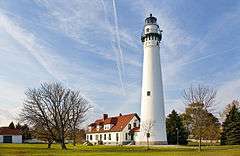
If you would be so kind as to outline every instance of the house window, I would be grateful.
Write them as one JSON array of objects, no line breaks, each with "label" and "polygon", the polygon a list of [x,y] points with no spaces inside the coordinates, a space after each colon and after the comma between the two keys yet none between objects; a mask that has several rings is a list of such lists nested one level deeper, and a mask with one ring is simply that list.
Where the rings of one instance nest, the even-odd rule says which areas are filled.
[{"label": "house window", "polygon": [[149,28],[148,29],[147,27],[146,32],[149,32]]},{"label": "house window", "polygon": [[136,122],[134,122],[133,125],[134,128],[137,127],[136,124]]},{"label": "house window", "polygon": [[109,140],[111,140],[111,134],[109,134]]},{"label": "house window", "polygon": [[100,134],[100,141],[102,141],[102,134]]},{"label": "house window", "polygon": [[104,134],[104,140],[106,140],[106,134]]},{"label": "house window", "polygon": [[125,140],[128,140],[128,133],[125,133]]},{"label": "house window", "polygon": [[92,135],[90,135],[90,140],[92,140]]},{"label": "house window", "polygon": [[89,140],[89,136],[88,134],[86,139]]},{"label": "house window", "polygon": [[128,130],[132,129],[131,128],[131,124],[128,124]]},{"label": "house window", "polygon": [[150,96],[151,94],[151,92],[149,91],[147,91],[147,96]]},{"label": "house window", "polygon": [[118,133],[116,133],[116,141],[120,140],[119,139]]},{"label": "house window", "polygon": [[95,135],[95,140],[98,140],[98,135]]}]

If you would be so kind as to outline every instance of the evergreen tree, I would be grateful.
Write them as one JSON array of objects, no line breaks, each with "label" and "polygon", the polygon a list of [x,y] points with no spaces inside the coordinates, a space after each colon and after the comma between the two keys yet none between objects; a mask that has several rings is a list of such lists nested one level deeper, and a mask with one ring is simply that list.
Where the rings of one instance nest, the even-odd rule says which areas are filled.
[{"label": "evergreen tree", "polygon": [[22,127],[19,122],[16,124],[16,129],[19,129],[19,131]]},{"label": "evergreen tree", "polygon": [[225,120],[222,126],[223,126],[223,130],[221,136],[221,145],[232,144],[230,145],[236,144],[240,144],[240,114],[239,110],[238,110],[236,105],[233,105],[231,109],[227,115]]},{"label": "evergreen tree", "polygon": [[11,129],[15,129],[15,126],[13,122],[12,121],[9,125],[10,130]]},{"label": "evergreen tree", "polygon": [[166,120],[167,136],[168,144],[179,144],[183,145],[189,143],[187,142],[188,136],[188,135],[187,131],[183,125],[182,120],[175,110],[173,110],[168,116]]},{"label": "evergreen tree", "polygon": [[240,144],[240,122],[234,122],[230,124],[229,125],[229,132],[228,130],[226,135],[227,137],[227,144],[229,145],[233,145]]},{"label": "evergreen tree", "polygon": [[24,140],[31,139],[32,135],[31,137],[31,133],[30,129],[27,124],[25,124],[21,126],[21,132],[23,141]]}]

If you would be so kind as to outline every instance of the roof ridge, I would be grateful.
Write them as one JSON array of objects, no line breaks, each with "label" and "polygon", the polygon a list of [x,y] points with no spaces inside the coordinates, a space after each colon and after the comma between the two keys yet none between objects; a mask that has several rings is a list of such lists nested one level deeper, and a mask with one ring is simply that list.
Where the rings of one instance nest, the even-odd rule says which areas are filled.
[{"label": "roof ridge", "polygon": [[[136,115],[138,113],[130,113],[128,114],[123,115],[113,116],[109,117],[105,119],[106,121],[106,119],[117,118],[123,116]],[[103,118],[98,118],[100,119],[96,119],[93,123],[90,124],[96,123],[98,121],[103,121],[104,122]],[[121,113],[120,112],[120,114],[121,114]]]},{"label": "roof ridge", "polygon": [[131,115],[135,115],[137,113],[128,113],[130,114],[121,115],[109,117],[107,118],[112,118],[116,117],[125,116]]}]

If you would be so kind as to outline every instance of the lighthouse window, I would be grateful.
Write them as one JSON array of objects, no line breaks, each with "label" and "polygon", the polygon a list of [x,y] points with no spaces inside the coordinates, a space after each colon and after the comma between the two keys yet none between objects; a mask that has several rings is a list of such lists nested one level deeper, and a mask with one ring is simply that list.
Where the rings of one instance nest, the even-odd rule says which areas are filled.
[{"label": "lighthouse window", "polygon": [[147,96],[150,96],[151,94],[151,92],[149,91],[147,91]]}]

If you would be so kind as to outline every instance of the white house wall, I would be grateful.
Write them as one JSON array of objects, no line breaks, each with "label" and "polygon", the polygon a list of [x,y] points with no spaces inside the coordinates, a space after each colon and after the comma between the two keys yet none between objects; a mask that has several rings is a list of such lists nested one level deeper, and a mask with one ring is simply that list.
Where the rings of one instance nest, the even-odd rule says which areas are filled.
[{"label": "white house wall", "polygon": [[12,138],[12,143],[22,143],[22,135],[13,135]]},{"label": "white house wall", "polygon": [[[22,135],[5,135],[8,136],[12,136],[12,143],[18,143],[16,144],[21,143],[22,143]],[[3,136],[6,136],[4,135],[0,135],[0,143],[3,143]]]},{"label": "white house wall", "polygon": [[0,143],[3,143],[3,135],[0,135]]},{"label": "white house wall", "polygon": [[[121,141],[122,142],[121,136],[121,132],[108,132],[106,133],[95,133],[87,134],[87,140],[92,143],[95,144],[97,144],[100,139],[100,135],[102,135],[102,139],[101,140],[103,143],[104,144],[118,144],[119,142],[119,145]],[[116,135],[118,133],[119,136],[117,137],[119,138],[117,142]],[[109,140],[109,134],[111,134],[111,140]],[[106,134],[106,141],[104,138],[104,134]],[[92,135],[92,140],[90,140],[90,135]],[[96,134],[98,137],[98,139],[96,139]]]}]

